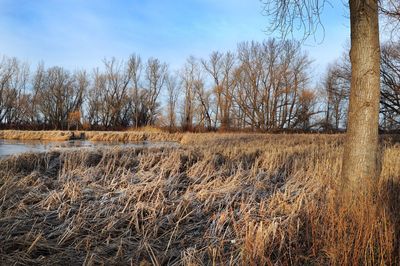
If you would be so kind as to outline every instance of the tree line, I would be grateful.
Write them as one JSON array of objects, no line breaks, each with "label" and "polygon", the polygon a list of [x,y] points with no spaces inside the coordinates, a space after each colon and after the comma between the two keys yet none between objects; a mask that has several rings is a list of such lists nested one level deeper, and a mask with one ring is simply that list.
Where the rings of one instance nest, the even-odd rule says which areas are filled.
[{"label": "tree line", "polygon": [[[254,131],[311,130],[338,131],[346,127],[348,102],[351,74],[349,57],[345,56],[330,64],[320,84],[316,87],[312,83],[312,59],[302,50],[299,42],[271,39],[261,42],[243,42],[238,44],[236,52],[212,52],[208,58],[189,57],[181,68],[173,72],[167,64],[156,58],[142,59],[138,54],[132,54],[125,62],[114,58],[103,60],[102,66],[91,71],[83,70],[72,72],[62,67],[46,67],[42,62],[31,72],[28,64],[17,59],[4,56],[0,60],[0,127],[5,128],[34,129],[85,129],[101,130],[124,129],[129,127],[158,126],[174,130],[196,131],[211,130],[250,130]],[[380,127],[384,130],[396,130],[400,128],[400,43],[387,43],[382,48],[381,79],[382,86]]]},{"label": "tree line", "polygon": [[[325,109],[324,111],[325,117],[321,124],[323,130],[338,130],[346,127],[351,78],[351,67],[349,53],[345,52],[341,58],[329,65],[321,84],[324,91],[323,97]],[[380,110],[380,116],[379,125],[381,130],[400,130],[400,42],[390,42],[382,45],[381,52],[381,65],[380,69],[381,83]]]}]

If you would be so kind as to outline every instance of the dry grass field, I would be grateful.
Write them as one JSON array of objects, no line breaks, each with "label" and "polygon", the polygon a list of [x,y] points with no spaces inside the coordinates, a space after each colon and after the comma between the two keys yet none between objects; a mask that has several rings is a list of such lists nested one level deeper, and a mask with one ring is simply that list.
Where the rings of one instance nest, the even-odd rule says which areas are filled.
[{"label": "dry grass field", "polygon": [[164,140],[180,140],[180,148],[112,148],[93,151],[71,151],[28,154],[6,158],[0,161],[0,264],[5,265],[198,265],[358,265],[394,265],[399,262],[400,212],[400,146],[392,136],[383,139],[383,163],[378,192],[373,203],[360,201],[339,207],[336,191],[341,165],[343,135],[206,134],[171,135],[171,139],[164,133],[154,133],[163,135]]}]

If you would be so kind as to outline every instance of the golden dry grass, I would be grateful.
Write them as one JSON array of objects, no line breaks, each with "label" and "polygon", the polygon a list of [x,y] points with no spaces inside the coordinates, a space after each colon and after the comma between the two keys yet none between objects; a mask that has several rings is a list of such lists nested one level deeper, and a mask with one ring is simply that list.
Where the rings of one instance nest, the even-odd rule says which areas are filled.
[{"label": "golden dry grass", "polygon": [[0,133],[0,139],[22,140],[46,140],[63,141],[71,139],[73,137],[73,133],[69,131],[31,131],[9,130],[1,130]]},{"label": "golden dry grass", "polygon": [[128,142],[149,141],[174,141],[179,142],[184,134],[176,133],[171,134],[154,128],[149,131],[144,131],[144,129],[127,131],[31,131],[9,130],[0,130],[0,139],[25,140],[34,140],[63,141],[78,138],[83,138],[92,141]]},{"label": "golden dry grass", "polygon": [[183,135],[179,133],[172,134],[164,132],[160,132],[130,131],[117,132],[115,131],[88,131],[84,132],[85,139],[93,141],[113,141],[126,142],[149,141],[175,141],[179,142]]},{"label": "golden dry grass", "polygon": [[108,149],[95,151],[70,151],[41,154],[27,154],[0,160],[0,260],[2,264],[79,265],[115,264],[130,265],[294,265],[348,264],[389,265],[398,263],[399,255],[400,146],[389,140],[384,143],[384,158],[378,194],[373,202],[363,201],[338,206],[338,197],[335,192],[341,166],[342,136],[325,135],[186,134],[182,139],[183,145],[179,148]]}]

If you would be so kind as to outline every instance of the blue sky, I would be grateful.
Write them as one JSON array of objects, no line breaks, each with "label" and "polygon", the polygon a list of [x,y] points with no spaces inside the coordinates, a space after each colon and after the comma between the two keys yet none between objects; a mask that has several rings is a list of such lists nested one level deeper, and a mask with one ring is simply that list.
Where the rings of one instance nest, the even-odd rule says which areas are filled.
[{"label": "blue sky", "polygon": [[[261,14],[262,6],[260,0],[107,0],[0,0],[0,54],[17,57],[34,65],[42,59],[47,66],[60,65],[72,70],[82,68],[89,69],[102,65],[102,58],[114,56],[120,59],[126,58],[133,53],[138,53],[144,58],[152,56],[169,63],[173,69],[181,66],[188,56],[205,57],[214,50],[235,50],[238,42],[254,40],[261,41],[270,37],[264,30],[269,20]],[[322,45],[309,40],[304,48],[315,61],[314,68],[317,73],[325,69],[325,65],[341,55],[345,43],[349,37],[349,28],[344,5],[341,0],[330,1],[334,8],[327,6],[322,19],[326,32]]]}]

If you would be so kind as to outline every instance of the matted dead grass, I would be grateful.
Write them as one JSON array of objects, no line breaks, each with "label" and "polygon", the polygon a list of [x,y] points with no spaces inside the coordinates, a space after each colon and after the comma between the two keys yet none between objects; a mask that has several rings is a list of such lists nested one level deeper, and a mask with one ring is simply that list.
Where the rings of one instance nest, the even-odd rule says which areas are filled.
[{"label": "matted dead grass", "polygon": [[386,141],[379,193],[374,202],[357,202],[345,208],[338,207],[335,191],[341,166],[342,136],[327,135],[189,134],[182,139],[183,146],[179,148],[123,149],[107,149],[95,151],[70,151],[41,154],[25,154],[0,161],[0,263],[6,265],[18,264],[59,265],[214,265],[248,265],[351,264],[388,265],[398,263],[399,254],[400,146],[393,141]]}]

